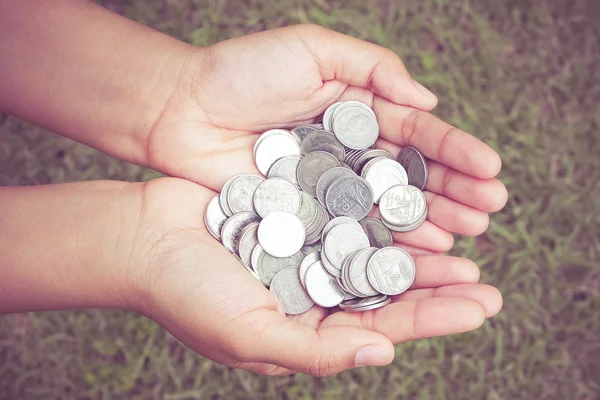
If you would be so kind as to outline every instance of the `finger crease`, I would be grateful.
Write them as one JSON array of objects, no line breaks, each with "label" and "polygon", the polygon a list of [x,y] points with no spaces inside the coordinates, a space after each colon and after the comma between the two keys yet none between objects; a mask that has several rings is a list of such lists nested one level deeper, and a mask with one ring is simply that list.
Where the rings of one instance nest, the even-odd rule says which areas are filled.
[{"label": "finger crease", "polygon": [[416,128],[419,120],[423,114],[420,110],[413,110],[404,120],[401,129],[401,136],[403,139],[403,144],[413,145],[414,139],[414,135],[417,130]]},{"label": "finger crease", "polygon": [[450,127],[443,135],[438,148],[437,160],[443,162],[443,160],[442,156],[445,152],[446,144],[447,146],[447,141],[452,132],[456,130],[456,128],[452,127]]}]

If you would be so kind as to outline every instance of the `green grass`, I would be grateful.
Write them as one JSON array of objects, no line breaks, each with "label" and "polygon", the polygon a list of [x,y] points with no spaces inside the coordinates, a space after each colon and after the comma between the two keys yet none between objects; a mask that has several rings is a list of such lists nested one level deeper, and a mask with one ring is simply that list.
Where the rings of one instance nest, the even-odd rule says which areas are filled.
[{"label": "green grass", "polygon": [[[0,399],[131,399],[397,399],[600,399],[600,157],[598,101],[600,97],[600,6],[595,0],[565,2],[546,0],[515,1],[385,0],[170,0],[110,1],[106,7],[196,45],[207,45],[232,36],[295,23],[314,22],[391,48],[400,54],[414,76],[439,95],[437,115],[486,141],[499,151],[505,163],[501,177],[511,193],[507,207],[493,216],[489,231],[477,238],[459,238],[453,252],[474,259],[482,268],[482,280],[498,286],[506,299],[503,312],[475,332],[399,345],[394,363],[386,368],[366,368],[320,379],[303,376],[267,378],[217,365],[191,352],[151,321],[130,313],[97,310],[0,316]],[[96,179],[142,180],[157,176],[153,172],[118,161],[14,118],[0,119],[0,182],[9,186]]]}]

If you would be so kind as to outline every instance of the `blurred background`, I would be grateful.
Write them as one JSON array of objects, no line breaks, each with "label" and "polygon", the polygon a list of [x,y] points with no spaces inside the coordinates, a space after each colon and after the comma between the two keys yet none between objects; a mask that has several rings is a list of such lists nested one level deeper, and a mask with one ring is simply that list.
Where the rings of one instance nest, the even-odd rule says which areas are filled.
[{"label": "blurred background", "polygon": [[[201,47],[235,36],[286,25],[313,22],[396,50],[416,79],[438,95],[440,102],[434,114],[488,142],[502,155],[504,166],[500,179],[508,186],[510,198],[505,210],[493,216],[489,231],[477,238],[459,237],[452,253],[474,259],[482,269],[482,281],[498,286],[505,298],[504,311],[475,332],[398,345],[395,362],[387,368],[365,368],[325,378],[302,376],[270,378],[217,365],[188,350],[156,324],[139,315],[114,311],[84,311],[22,314],[0,317],[0,399],[402,399],[600,399],[600,146],[598,105],[600,90],[600,1],[518,0],[491,1],[407,0],[113,0],[101,2],[106,8]],[[0,115],[0,185],[30,185],[98,179],[148,180],[159,174],[116,160],[15,118]]]}]

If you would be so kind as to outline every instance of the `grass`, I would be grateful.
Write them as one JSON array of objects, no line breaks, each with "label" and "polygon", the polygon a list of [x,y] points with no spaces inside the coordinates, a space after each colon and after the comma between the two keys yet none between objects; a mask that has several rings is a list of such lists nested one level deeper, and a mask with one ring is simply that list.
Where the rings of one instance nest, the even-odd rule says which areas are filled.
[{"label": "grass", "polygon": [[[487,2],[436,0],[334,0],[170,0],[106,1],[106,7],[191,43],[204,46],[233,36],[289,24],[312,22],[389,47],[399,53],[415,77],[435,92],[441,100],[435,114],[485,140],[500,152],[504,163],[501,178],[511,192],[507,208],[493,216],[489,231],[477,238],[459,238],[453,253],[474,259],[482,268],[482,280],[498,286],[506,298],[503,312],[476,332],[398,345],[395,362],[387,368],[366,368],[321,379],[300,375],[273,379],[219,366],[189,351],[154,323],[133,313],[96,310],[15,315],[0,317],[0,399],[151,399],[461,399],[600,399],[600,200],[600,146],[597,135],[600,119],[596,111],[600,92],[600,5],[594,0],[565,2],[546,0]],[[22,185],[95,179],[144,180],[157,174],[116,160],[13,118],[0,119],[0,183]]]}]

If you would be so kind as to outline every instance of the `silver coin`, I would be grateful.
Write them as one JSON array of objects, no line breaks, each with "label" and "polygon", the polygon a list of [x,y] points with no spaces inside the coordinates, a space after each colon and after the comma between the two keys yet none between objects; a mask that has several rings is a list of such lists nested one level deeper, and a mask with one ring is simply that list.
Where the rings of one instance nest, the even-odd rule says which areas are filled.
[{"label": "silver coin", "polygon": [[408,176],[408,184],[409,184],[423,190],[426,185],[428,177],[428,171],[427,162],[421,152],[412,146],[408,146],[403,148],[398,154],[396,159],[404,168],[407,172]]},{"label": "silver coin", "polygon": [[422,225],[426,219],[427,215],[427,207],[426,210],[423,214],[421,218],[417,220],[413,223],[405,225],[394,225],[389,223],[384,219],[382,219],[382,223],[389,229],[396,232],[408,232],[416,229]]},{"label": "silver coin", "polygon": [[377,205],[382,194],[387,190],[393,186],[400,185],[408,185],[408,177],[406,172],[402,166],[396,161],[381,157],[373,160],[362,170],[362,177],[370,184],[373,189],[374,197],[374,201]]},{"label": "silver coin", "polygon": [[293,184],[299,186],[297,179],[297,173],[298,165],[301,159],[301,156],[285,156],[274,162],[268,172],[268,178],[276,178],[276,177],[284,179]]},{"label": "silver coin", "polygon": [[312,244],[303,246],[300,251],[304,256],[305,256],[312,253],[319,252],[321,251],[321,246],[320,242],[319,242]]},{"label": "silver coin", "polygon": [[228,202],[227,204],[228,198],[227,200],[229,190],[234,181],[240,177],[236,175],[227,180],[222,189],[219,198],[221,208],[225,214],[229,217],[233,216],[234,213],[229,206]]},{"label": "silver coin", "polygon": [[385,157],[393,160],[394,158],[391,153],[385,150],[379,149],[369,149],[360,154],[352,164],[349,164],[352,168],[357,174],[361,174],[363,168],[366,164],[368,162],[372,159],[378,157]]},{"label": "silver coin", "polygon": [[277,295],[283,306],[284,312],[290,315],[294,315],[303,313],[310,309],[314,303],[304,288],[300,280],[298,267],[293,266],[281,270],[272,280],[270,287],[270,291]]},{"label": "silver coin", "polygon": [[255,163],[259,171],[266,177],[270,168],[274,162],[283,157],[288,156],[300,156],[300,148],[294,137],[287,133],[276,132],[270,134],[260,141],[257,145],[255,153]]},{"label": "silver coin", "polygon": [[319,202],[326,208],[326,193],[329,188],[333,182],[339,178],[343,177],[352,176],[357,176],[352,170],[346,168],[340,167],[335,167],[326,171],[322,174],[317,182],[316,189],[316,195]]},{"label": "silver coin", "polygon": [[420,220],[426,212],[426,199],[424,193],[414,186],[406,185],[397,185],[387,190],[381,197],[379,205],[379,209],[382,220],[388,224],[386,225],[401,226],[410,225]]},{"label": "silver coin", "polygon": [[376,218],[371,217],[367,217],[359,221],[359,223],[365,232],[369,240],[371,246],[378,248],[388,247],[393,245],[393,239],[391,231],[386,227],[382,221]]},{"label": "silver coin", "polygon": [[349,273],[351,263],[356,254],[364,249],[358,250],[352,253],[347,257],[345,259],[342,265],[340,275],[340,279],[341,285],[345,291],[351,294],[355,297],[365,297],[364,295],[354,288],[351,282]]},{"label": "silver coin", "polygon": [[298,182],[301,188],[312,196],[316,198],[316,186],[319,179],[323,173],[332,168],[339,167],[339,161],[334,156],[329,153],[321,151],[316,151],[310,153],[303,157],[298,166],[297,177]]},{"label": "silver coin", "polygon": [[344,147],[333,134],[327,131],[315,131],[306,136],[301,145],[301,154],[305,156],[313,152],[320,151],[326,152],[334,156],[339,161],[344,161],[345,156]]},{"label": "silver coin", "polygon": [[263,182],[264,178],[256,175],[249,174],[245,175],[241,175],[231,183],[227,195],[227,203],[234,214],[241,212],[255,212],[253,204],[253,196],[259,184]]},{"label": "silver coin", "polygon": [[336,217],[330,220],[324,228],[322,232],[321,241],[323,244],[325,240],[325,238],[330,231],[335,227],[344,224],[351,224],[360,226],[356,220],[352,218],[343,216],[341,217]]},{"label": "silver coin", "polygon": [[274,134],[283,134],[291,136],[291,132],[285,129],[272,129],[267,131],[266,131],[260,135],[254,145],[253,152],[253,158],[256,158],[256,151],[260,144],[265,138]]},{"label": "silver coin", "polygon": [[305,286],[305,276],[307,271],[310,266],[321,259],[320,254],[320,252],[312,252],[314,253],[307,254],[302,261],[299,268],[299,274],[302,285]]},{"label": "silver coin", "polygon": [[292,183],[280,178],[271,178],[264,181],[259,185],[254,193],[253,200],[254,208],[259,215],[264,218],[269,214],[276,211],[283,211],[291,214],[295,214],[299,211],[301,198],[298,190]]},{"label": "silver coin", "polygon": [[237,252],[241,261],[244,266],[252,268],[251,265],[251,259],[252,253],[254,249],[258,243],[257,231],[258,231],[259,222],[252,222],[245,227],[240,233]]},{"label": "silver coin", "polygon": [[290,257],[282,258],[277,258],[272,256],[265,252],[259,244],[256,247],[252,255],[252,265],[256,267],[254,269],[265,285],[269,286],[274,276],[281,270],[290,266],[299,266],[304,256],[299,252]]},{"label": "silver coin", "polygon": [[391,303],[391,298],[385,295],[380,295],[364,298],[360,298],[348,300],[343,302],[339,305],[341,309],[347,312],[361,312],[375,309],[383,307]]},{"label": "silver coin", "polygon": [[345,297],[346,293],[339,285],[334,277],[328,274],[323,267],[320,261],[317,261],[310,266],[307,271],[305,277],[306,289],[313,301],[317,304],[323,307],[334,307],[341,303]]},{"label": "silver coin", "polygon": [[343,102],[343,104],[339,106],[334,109],[331,117],[333,122],[335,119],[336,114],[345,109],[345,108],[358,107],[362,108],[374,117],[376,118],[376,114],[375,113],[369,106],[362,102],[358,101],[350,100],[352,101],[347,101]]},{"label": "silver coin", "polygon": [[333,228],[332,228],[325,238],[323,245],[323,252],[327,258],[336,269],[341,270],[342,264],[345,258],[352,253],[357,250],[369,247],[369,241],[366,235],[360,226],[361,225],[344,224]]},{"label": "silver coin", "polygon": [[300,139],[300,144],[302,141],[307,135],[315,131],[316,130],[320,130],[319,128],[313,125],[303,125],[295,127],[290,131],[295,134],[296,134],[299,139]]},{"label": "silver coin", "polygon": [[367,276],[371,286],[380,293],[388,295],[397,295],[402,293],[408,289],[414,281],[416,273],[415,268],[415,264],[411,256],[405,250],[395,247],[387,247],[376,251],[369,260],[367,268]]},{"label": "silver coin", "polygon": [[215,239],[220,241],[221,235],[221,230],[224,223],[227,219],[227,216],[222,209],[220,205],[220,195],[217,194],[208,204],[204,215],[204,219],[205,225],[208,231]]},{"label": "silver coin", "polygon": [[317,211],[316,204],[313,198],[305,191],[300,192],[301,200],[301,205],[299,210],[296,214],[303,224],[306,230],[312,225],[317,217]]},{"label": "silver coin", "polygon": [[338,216],[347,216],[358,220],[362,219],[368,215],[374,204],[373,193],[372,189],[367,181],[362,178],[357,176],[353,177],[342,177],[332,183],[329,188],[326,194],[326,202],[328,211],[333,215]]},{"label": "silver coin", "polygon": [[345,146],[352,149],[365,149],[371,147],[376,141],[379,135],[379,126],[377,120],[373,114],[362,107],[356,106],[347,106],[344,104],[335,111],[333,119],[333,131],[337,139]]},{"label": "silver coin", "polygon": [[324,228],[330,220],[330,218],[327,212],[319,203],[315,202],[315,204],[317,211],[317,217],[313,223],[307,228],[307,235],[306,244],[312,244],[319,243],[322,236],[322,232]]},{"label": "silver coin", "polygon": [[231,253],[235,253],[237,249],[240,235],[244,227],[253,222],[257,222],[261,219],[257,214],[249,212],[242,212],[235,215],[226,220],[222,227],[221,236],[221,242]]},{"label": "silver coin", "polygon": [[367,266],[370,259],[378,250],[376,247],[370,247],[365,249],[360,250],[353,256],[349,262],[348,271],[348,279],[351,287],[363,297],[368,296],[374,296],[379,294],[379,292],[373,288],[368,279],[367,274]]},{"label": "silver coin", "polygon": [[258,230],[258,240],[264,251],[273,256],[280,258],[289,257],[300,251],[305,242],[305,230],[301,221],[296,215],[284,212],[273,212],[268,215],[260,222]]},{"label": "silver coin", "polygon": [[344,103],[342,102],[336,102],[328,107],[325,112],[323,116],[323,127],[325,130],[332,131],[332,126],[331,126],[333,113],[337,107]]}]

